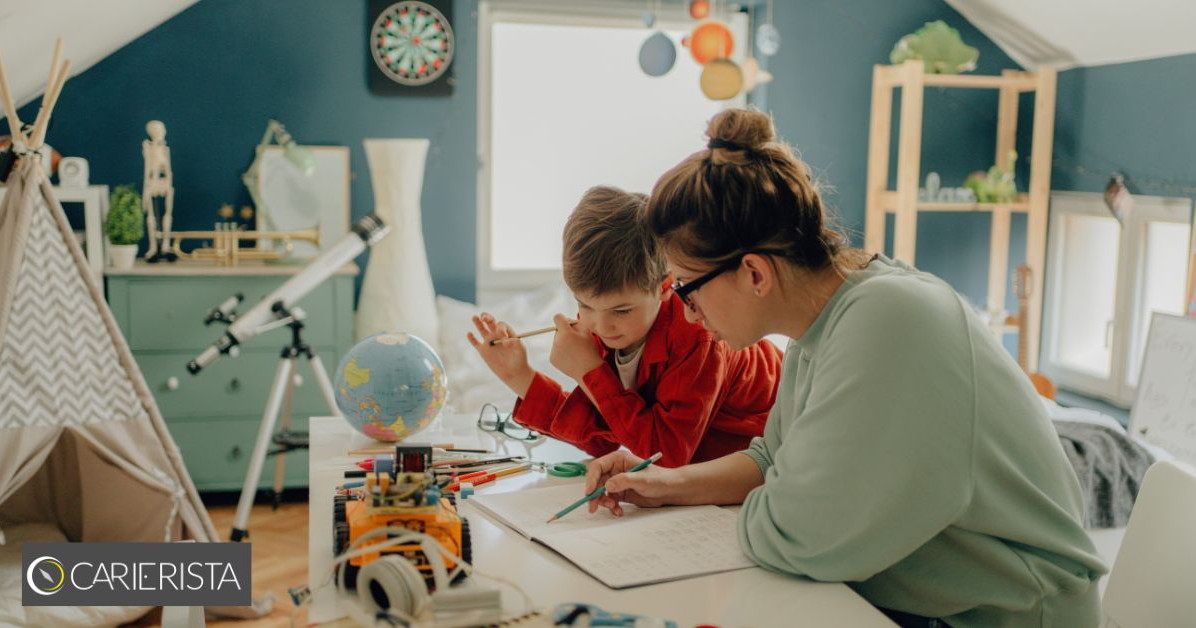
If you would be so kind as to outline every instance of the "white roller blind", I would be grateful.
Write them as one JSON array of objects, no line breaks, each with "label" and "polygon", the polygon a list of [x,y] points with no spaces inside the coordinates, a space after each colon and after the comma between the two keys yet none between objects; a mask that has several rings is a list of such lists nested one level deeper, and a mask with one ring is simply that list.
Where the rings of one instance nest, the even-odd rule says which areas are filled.
[{"label": "white roller blind", "polygon": [[539,13],[534,19],[505,21],[497,15],[491,26],[488,83],[489,124],[483,160],[490,173],[482,188],[488,196],[480,206],[484,257],[480,277],[542,273],[560,269],[562,228],[567,217],[586,189],[601,183],[647,194],[660,175],[703,145],[706,122],[726,105],[742,105],[743,101],[717,102],[708,100],[699,89],[700,68],[680,42],[687,33],[681,24],[662,27],[677,45],[677,63],[664,77],[647,77],[638,65],[639,46],[653,31],[628,18],[589,20],[563,15],[556,19]]}]

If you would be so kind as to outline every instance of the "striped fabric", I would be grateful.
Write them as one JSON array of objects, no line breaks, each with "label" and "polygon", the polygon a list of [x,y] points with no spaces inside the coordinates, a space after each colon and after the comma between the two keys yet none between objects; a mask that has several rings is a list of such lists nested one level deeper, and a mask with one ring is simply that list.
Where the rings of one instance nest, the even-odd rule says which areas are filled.
[{"label": "striped fabric", "polygon": [[34,206],[25,209],[33,212],[27,243],[17,271],[16,287],[7,327],[0,345],[0,428],[40,425],[69,425],[130,419],[149,420],[126,372],[120,367],[115,346],[64,239],[40,196]]}]

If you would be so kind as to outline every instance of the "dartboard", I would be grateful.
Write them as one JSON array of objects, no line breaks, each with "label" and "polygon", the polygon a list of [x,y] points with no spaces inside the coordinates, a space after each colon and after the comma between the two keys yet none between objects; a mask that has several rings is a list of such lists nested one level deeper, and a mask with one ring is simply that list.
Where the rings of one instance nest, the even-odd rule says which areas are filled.
[{"label": "dartboard", "polygon": [[443,13],[427,3],[418,1],[403,1],[392,4],[378,14],[370,33],[370,46],[373,58],[379,69],[391,80],[405,86],[420,86],[433,82],[447,71],[452,61],[455,49],[453,33],[449,21]]}]

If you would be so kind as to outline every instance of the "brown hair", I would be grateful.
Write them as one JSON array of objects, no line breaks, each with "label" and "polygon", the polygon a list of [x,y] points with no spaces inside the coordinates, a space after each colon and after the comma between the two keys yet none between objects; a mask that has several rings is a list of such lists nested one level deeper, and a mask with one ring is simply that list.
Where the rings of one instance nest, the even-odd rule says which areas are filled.
[{"label": "brown hair", "polygon": [[849,248],[848,238],[832,224],[818,189],[806,165],[787,144],[777,141],[771,117],[759,111],[732,108],[716,115],[708,125],[709,148],[693,154],[663,175],[656,183],[647,210],[648,223],[653,233],[669,246],[688,257],[719,264],[749,250],[768,249],[800,268],[816,271],[829,267],[859,266],[865,257],[862,251]]},{"label": "brown hair", "polygon": [[566,221],[563,237],[563,273],[566,284],[575,292],[586,292],[596,295],[619,291],[628,287],[654,292],[667,273],[666,264],[660,247],[647,228],[644,218],[647,195],[626,192],[612,186],[597,186],[588,190]]}]

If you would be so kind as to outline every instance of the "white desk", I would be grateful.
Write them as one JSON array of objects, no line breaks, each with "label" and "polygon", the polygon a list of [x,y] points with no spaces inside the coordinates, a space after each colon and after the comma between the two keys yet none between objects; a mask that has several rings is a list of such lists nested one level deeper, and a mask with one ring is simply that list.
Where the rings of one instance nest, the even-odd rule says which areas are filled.
[{"label": "white desk", "polygon": [[[755,568],[615,591],[595,580],[546,547],[529,540],[469,506],[467,499],[459,509],[472,528],[474,565],[480,572],[500,575],[521,585],[538,609],[571,602],[587,602],[609,611],[628,612],[677,621],[680,626],[708,623],[729,626],[823,626],[827,625],[892,626],[891,622],[845,585],[785,576]],[[372,443],[338,417],[312,417],[310,423],[309,582],[315,583],[326,575],[331,556],[333,490],[358,456],[347,456],[347,451]],[[420,442],[451,442],[460,447],[480,445],[523,455],[526,448],[520,443],[478,431],[473,416],[447,416],[416,437]],[[579,480],[551,478],[540,471],[509,477],[478,490],[496,492]],[[343,617],[332,586],[315,593],[309,614],[309,623],[320,623]],[[535,461],[584,460],[587,456],[570,445],[550,440],[530,450]],[[523,609],[520,597],[503,586],[504,613],[511,614]],[[479,583],[492,584],[481,577]]]}]

